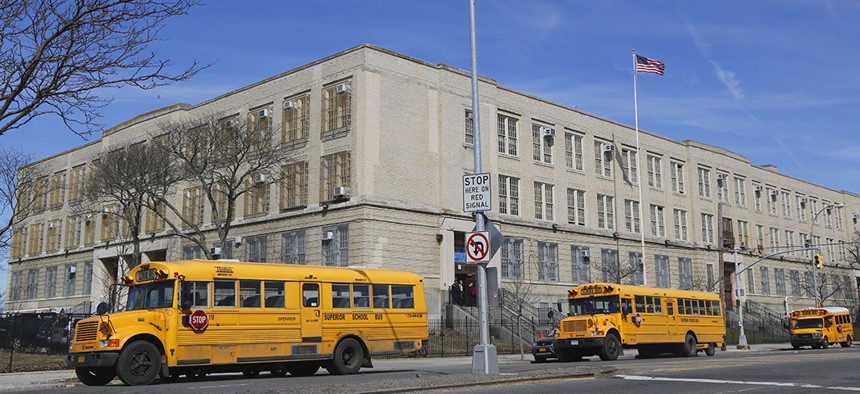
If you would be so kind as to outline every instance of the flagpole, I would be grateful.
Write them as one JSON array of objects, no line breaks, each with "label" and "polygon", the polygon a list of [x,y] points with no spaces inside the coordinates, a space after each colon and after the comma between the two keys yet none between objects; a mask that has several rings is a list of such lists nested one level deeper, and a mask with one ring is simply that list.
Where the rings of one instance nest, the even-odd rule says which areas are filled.
[{"label": "flagpole", "polygon": [[[636,60],[635,49],[632,49],[634,97],[635,132],[637,155],[637,161],[641,164],[639,160],[642,156],[640,147],[639,132],[638,109],[637,78],[637,64]],[[643,207],[645,203],[643,199],[642,186],[644,179],[642,176],[642,166],[638,164],[637,169],[639,173],[638,182],[639,214],[640,220],[644,225],[645,219],[643,213]],[[647,280],[645,260],[645,229],[643,224],[640,228],[641,258],[643,285],[647,285]]]}]

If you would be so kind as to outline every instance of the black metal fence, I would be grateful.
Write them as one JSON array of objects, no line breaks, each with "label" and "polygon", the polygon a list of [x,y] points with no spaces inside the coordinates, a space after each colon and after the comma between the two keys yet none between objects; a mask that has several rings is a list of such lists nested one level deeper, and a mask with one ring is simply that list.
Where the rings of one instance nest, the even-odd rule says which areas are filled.
[{"label": "black metal fence", "polygon": [[65,367],[65,356],[68,351],[69,343],[73,335],[74,326],[77,321],[90,315],[76,314],[34,313],[0,315],[0,373],[61,369]]}]

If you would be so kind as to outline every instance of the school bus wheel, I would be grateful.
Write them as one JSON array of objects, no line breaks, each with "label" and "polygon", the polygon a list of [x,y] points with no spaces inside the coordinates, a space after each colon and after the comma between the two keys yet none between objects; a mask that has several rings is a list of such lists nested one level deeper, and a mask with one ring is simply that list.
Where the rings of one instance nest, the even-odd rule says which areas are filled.
[{"label": "school bus wheel", "polygon": [[281,377],[285,376],[288,372],[286,365],[282,364],[277,364],[277,365],[273,367],[270,371],[270,375],[277,377]]},{"label": "school bus wheel", "polygon": [[706,355],[707,356],[711,357],[715,355],[715,348],[714,344],[710,343],[709,343],[707,348],[704,351]]},{"label": "school bus wheel", "polygon": [[154,381],[159,374],[161,367],[161,356],[156,346],[149,342],[142,340],[138,340],[126,346],[121,352],[117,362],[116,370],[117,374],[124,383],[128,385],[147,385]]},{"label": "school bus wheel", "polygon": [[82,367],[75,370],[76,375],[81,382],[88,386],[100,386],[105,385],[116,377],[116,373],[112,367]]},{"label": "school bus wheel", "polygon": [[681,351],[681,357],[692,357],[697,355],[697,341],[695,337],[692,333],[687,333],[686,336],[685,341],[682,346]]},{"label": "school bus wheel", "polygon": [[598,355],[601,360],[606,361],[612,361],[617,359],[621,352],[621,343],[616,334],[612,333],[606,335],[603,347]]},{"label": "school bus wheel", "polygon": [[344,338],[337,346],[335,350],[334,355],[329,372],[333,374],[340,375],[353,374],[359,371],[364,362],[364,352],[360,343],[353,338]]},{"label": "school bus wheel", "polygon": [[299,377],[306,376],[311,376],[315,374],[320,368],[320,364],[316,362],[295,362],[297,363],[290,364],[287,369],[291,375]]}]

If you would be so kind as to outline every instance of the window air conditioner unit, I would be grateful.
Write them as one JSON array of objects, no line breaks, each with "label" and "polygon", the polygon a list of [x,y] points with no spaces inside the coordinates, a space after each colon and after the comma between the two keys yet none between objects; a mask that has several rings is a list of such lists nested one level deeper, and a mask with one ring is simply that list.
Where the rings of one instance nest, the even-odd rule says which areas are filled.
[{"label": "window air conditioner unit", "polygon": [[349,188],[345,186],[338,186],[334,188],[333,195],[336,198],[348,198],[349,196]]},{"label": "window air conditioner unit", "polygon": [[746,242],[740,242],[740,245],[739,246],[741,250],[745,250],[747,249],[747,245]]},{"label": "window air conditioner unit", "polygon": [[349,92],[350,88],[349,84],[343,83],[339,84],[338,84],[335,89],[337,94],[341,94],[344,93]]},{"label": "window air conditioner unit", "polygon": [[283,107],[286,110],[292,109],[295,107],[295,103],[292,101],[285,101]]},{"label": "window air conditioner unit", "polygon": [[234,242],[236,246],[241,245],[241,244],[243,240],[242,236],[237,236],[234,238]]},{"label": "window air conditioner unit", "polygon": [[262,109],[258,111],[259,118],[265,118],[269,117],[269,110],[267,109]]},{"label": "window air conditioner unit", "polygon": [[48,226],[49,229],[51,229],[55,227],[55,224],[53,223],[49,223]]},{"label": "window air conditioner unit", "polygon": [[855,214],[854,212],[853,217],[855,220],[860,219],[860,214],[856,213]]},{"label": "window air conditioner unit", "polygon": [[324,233],[323,231],[322,240],[325,241],[330,241],[334,239],[334,232],[332,231],[325,231]]},{"label": "window air conditioner unit", "polygon": [[589,257],[589,250],[585,249],[584,249],[580,251],[581,256],[586,258]]},{"label": "window air conditioner unit", "polygon": [[542,127],[541,129],[544,137],[555,137],[556,133],[556,130],[553,128],[546,127]]},{"label": "window air conditioner unit", "polygon": [[761,185],[754,185],[754,191],[757,192],[761,192],[763,189]]},{"label": "window air conditioner unit", "polygon": [[805,204],[807,201],[808,200],[804,197],[800,197],[799,199],[799,203],[801,204]]},{"label": "window air conditioner unit", "polygon": [[724,180],[726,179],[726,175],[721,173],[719,173],[716,175],[716,179],[719,180]]},{"label": "window air conditioner unit", "polygon": [[254,180],[255,184],[259,185],[265,183],[267,179],[266,175],[264,174],[257,174],[254,176]]},{"label": "window air conditioner unit", "polygon": [[68,269],[68,273],[71,274],[75,274],[76,272],[76,266],[69,266]]},{"label": "window air conditioner unit", "polygon": [[776,197],[779,195],[779,191],[777,190],[771,190],[770,193],[771,196],[775,198]]},{"label": "window air conditioner unit", "polygon": [[602,144],[602,146],[603,152],[608,153],[606,152],[610,153],[615,151],[615,146],[612,144]]}]

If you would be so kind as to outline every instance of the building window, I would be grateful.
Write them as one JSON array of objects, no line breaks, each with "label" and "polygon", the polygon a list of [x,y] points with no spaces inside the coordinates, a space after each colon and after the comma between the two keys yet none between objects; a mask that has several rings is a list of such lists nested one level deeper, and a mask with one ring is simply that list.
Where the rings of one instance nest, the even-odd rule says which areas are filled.
[{"label": "building window", "polygon": [[83,236],[84,234],[83,241],[85,246],[93,245],[95,242],[95,220],[89,219],[84,221],[83,226]]},{"label": "building window", "polygon": [[625,200],[625,227],[628,232],[636,233],[640,233],[641,229],[640,218],[640,210],[639,212],[640,204],[638,201],[630,200]]},{"label": "building window", "polygon": [[740,249],[746,249],[749,245],[749,222],[740,220],[738,222],[738,240],[740,243]]},{"label": "building window", "polygon": [[350,152],[346,151],[324,156],[321,159],[320,184],[322,188],[320,191],[320,201],[330,201],[335,199],[334,193],[334,189],[339,186],[349,187],[351,180],[351,173]]},{"label": "building window", "polygon": [[51,298],[56,296],[56,288],[57,272],[58,266],[46,267],[46,275],[45,298]]},{"label": "building window", "polygon": [[[827,208],[829,209],[825,209],[824,215],[825,223],[825,227],[828,228],[832,228],[832,211],[837,210],[839,209],[831,208]],[[825,206],[830,205],[830,203],[828,202],[824,202]]]},{"label": "building window", "polygon": [[515,238],[508,238],[501,244],[501,264],[502,278],[506,279],[519,280],[524,279],[524,256],[523,239]]},{"label": "building window", "polygon": [[770,295],[770,288],[768,268],[766,267],[760,267],[761,294],[766,295]]},{"label": "building window", "polygon": [[61,228],[61,220],[57,219],[58,220],[52,220],[47,223],[46,238],[46,252],[49,253],[55,252],[60,249],[62,233]]},{"label": "building window", "polygon": [[782,204],[783,216],[788,219],[792,218],[791,217],[791,213],[792,209],[790,204],[791,196],[790,191],[784,190],[782,192]]},{"label": "building window", "polygon": [[342,224],[340,225],[323,227],[322,232],[322,246],[321,251],[323,264],[329,266],[342,266],[344,267],[348,265],[349,237],[348,224]]},{"label": "building window", "polygon": [[754,270],[752,269],[747,269],[746,272],[747,272],[747,276],[746,281],[747,289],[746,289],[748,294],[756,294],[756,289],[754,275]]},{"label": "building window", "polygon": [[267,175],[263,174],[254,174],[248,176],[245,180],[245,186],[247,190],[244,197],[244,217],[253,217],[267,214],[269,209],[269,196],[270,184],[266,179]]},{"label": "building window", "polygon": [[165,226],[165,222],[163,218],[165,214],[166,204],[162,201],[156,201],[151,198],[149,200],[149,205],[155,209],[146,209],[145,214],[144,231],[147,233],[156,233],[164,230]]},{"label": "building window", "polygon": [[651,223],[651,235],[662,238],[665,237],[665,226],[664,207],[662,206],[652,204],[650,207]]},{"label": "building window", "polygon": [[784,269],[778,268],[774,268],[774,279],[776,295],[785,296],[786,294],[785,278]]},{"label": "building window", "polygon": [[756,228],[757,234],[756,232],[757,240],[757,248],[759,252],[763,252],[764,250],[764,236],[763,225],[758,224],[757,226],[756,224]]},{"label": "building window", "polygon": [[41,254],[42,250],[43,234],[43,223],[32,224],[29,228],[29,238],[27,247],[28,251],[28,255],[32,255],[30,256]]},{"label": "building window", "polygon": [[797,215],[798,221],[803,222],[805,222],[806,218],[806,197],[799,195],[797,197]]},{"label": "building window", "polygon": [[680,289],[685,290],[693,290],[693,282],[692,259],[682,257],[678,259],[679,281]]},{"label": "building window", "polygon": [[202,257],[202,251],[200,247],[196,245],[188,245],[183,247],[183,251],[182,255],[184,260],[198,259]]},{"label": "building window", "polygon": [[[790,230],[785,230],[785,239],[786,249],[790,251],[794,249],[795,248],[794,237],[794,232]],[[794,252],[789,252],[789,255],[793,255],[796,253]]]},{"label": "building window", "polygon": [[835,227],[838,229],[842,229],[842,210],[838,208],[836,208],[835,210],[834,208],[835,220]]},{"label": "building window", "polygon": [[769,230],[771,254],[772,253],[778,252],[780,247],[779,236],[779,232],[778,228],[770,227]]},{"label": "building window", "polygon": [[26,250],[28,229],[24,226],[23,226],[13,228],[12,232],[12,236],[10,252],[10,258],[18,258],[23,256]]},{"label": "building window", "polygon": [[82,197],[86,179],[85,177],[86,163],[75,167],[70,170],[69,174],[68,197],[70,202],[79,201]]},{"label": "building window", "polygon": [[674,218],[675,240],[688,241],[687,211],[686,210],[674,209],[673,216]]},{"label": "building window", "polygon": [[737,206],[742,207],[746,207],[745,179],[739,177],[735,177],[735,202]]},{"label": "building window", "polygon": [[464,123],[465,121],[464,131],[465,143],[469,145],[474,145],[474,125],[473,114],[471,110],[467,109],[465,110]]},{"label": "building window", "polygon": [[183,228],[189,228],[193,225],[198,226],[203,223],[203,205],[202,188],[199,186],[186,188],[183,193],[183,197],[182,214],[184,219],[183,224]]},{"label": "building window", "polygon": [[339,132],[348,130],[351,125],[351,85],[348,81],[344,83],[338,83],[324,88],[322,92],[322,125],[323,139],[334,138],[340,136]]},{"label": "building window", "polygon": [[699,197],[707,199],[711,199],[710,182],[710,170],[705,168],[699,167],[697,172],[698,174],[698,187]]},{"label": "building window", "polygon": [[636,285],[644,285],[644,270],[642,256],[641,252],[629,252],[629,260],[631,276],[631,284]]},{"label": "building window", "polygon": [[608,195],[598,194],[597,197],[597,204],[598,226],[599,228],[612,230],[614,227],[614,198]]},{"label": "building window", "polygon": [[554,213],[553,185],[538,182],[534,182],[535,202],[535,219],[541,220],[554,221]]},{"label": "building window", "polygon": [[718,201],[725,203],[729,202],[728,178],[728,174],[717,172],[717,181]]},{"label": "building window", "polygon": [[[596,141],[594,143],[595,167],[595,173],[599,176],[608,178],[612,178],[612,160],[615,146],[608,142]],[[614,150],[608,150],[610,146]]]},{"label": "building window", "polygon": [[308,162],[304,161],[286,165],[282,167],[282,179],[280,185],[280,209],[283,210],[294,208],[307,206],[308,202]]},{"label": "building window", "polygon": [[293,264],[302,265],[306,264],[305,239],[305,230],[294,230],[282,234],[282,262],[286,264]]},{"label": "building window", "polygon": [[119,239],[121,227],[122,225],[119,204],[110,204],[103,207],[101,215],[100,241],[109,241]]},{"label": "building window", "polygon": [[517,129],[518,119],[506,115],[498,114],[498,149],[499,153],[506,154],[512,156],[517,156],[518,152],[518,134]]},{"label": "building window", "polygon": [[589,248],[584,246],[576,246],[571,246],[572,262],[572,279],[575,284],[583,284],[591,282],[590,261],[590,257]]},{"label": "building window", "polygon": [[499,207],[500,213],[515,216],[519,216],[519,179],[517,178],[503,175],[499,175]]},{"label": "building window", "polygon": [[835,262],[834,245],[834,239],[832,238],[826,238],[827,247],[827,251],[828,257],[831,262]]},{"label": "building window", "polygon": [[753,188],[754,192],[753,196],[754,202],[754,210],[757,212],[761,212],[761,206],[762,186],[759,184],[753,183]]},{"label": "building window", "polygon": [[767,188],[767,194],[766,198],[768,210],[769,214],[773,215],[777,215],[777,209],[776,204],[777,198],[779,191],[772,188]]},{"label": "building window", "polygon": [[565,133],[565,151],[566,165],[567,169],[578,171],[584,171],[583,142],[583,136],[573,133]]},{"label": "building window", "polygon": [[601,249],[601,258],[599,264],[600,269],[602,273],[602,281],[609,283],[620,283],[620,273],[618,269],[618,251],[614,249]]},{"label": "building window", "polygon": [[540,281],[553,282],[557,282],[559,279],[558,243],[538,242],[538,275]]},{"label": "building window", "polygon": [[38,291],[39,275],[39,269],[31,269],[28,271],[27,290],[27,299],[33,299],[37,298]]},{"label": "building window", "polygon": [[586,212],[585,191],[576,189],[568,188],[567,190],[568,212],[568,223],[582,226],[586,226]]},{"label": "building window", "polygon": [[77,266],[76,262],[71,264],[65,264],[65,277],[63,289],[63,296],[67,297],[75,295],[76,280],[77,272]]},{"label": "building window", "polygon": [[626,181],[632,184],[638,184],[638,156],[636,151],[631,149],[623,148],[621,152],[622,165],[623,175]]},{"label": "building window", "polygon": [[294,97],[285,100],[282,115],[282,123],[281,138],[282,142],[287,148],[299,146],[302,143],[307,141],[309,136],[310,114],[309,95],[302,95]]},{"label": "building window", "polygon": [[701,214],[702,226],[702,242],[709,244],[714,244],[714,236],[713,215],[704,213]]},{"label": "building window", "polygon": [[93,267],[93,261],[89,261],[84,263],[84,276],[82,286],[82,295],[90,295],[92,289]]},{"label": "building window", "polygon": [[789,274],[791,286],[791,296],[801,296],[801,285],[799,275],[799,271],[795,270],[790,270]]},{"label": "building window", "polygon": [[57,209],[63,206],[66,188],[66,170],[59,172],[52,175],[50,180],[49,205],[52,209]]},{"label": "building window", "polygon": [[22,299],[24,295],[23,282],[23,271],[12,272],[11,289],[9,297],[11,301],[17,301]]},{"label": "building window", "polygon": [[245,237],[243,241],[246,249],[246,261],[255,262],[263,262],[267,261],[267,235],[260,235],[258,236]]},{"label": "building window", "polygon": [[665,255],[655,255],[655,266],[656,282],[656,286],[662,288],[671,288],[671,279],[670,270],[669,257]]},{"label": "building window", "polygon": [[38,179],[34,182],[33,191],[33,200],[32,209],[35,211],[40,211],[45,209],[47,200],[47,194],[49,190],[49,180],[47,176]]},{"label": "building window", "polygon": [[706,284],[705,291],[712,292],[716,290],[716,282],[714,279],[714,264],[706,264]]},{"label": "building window", "polygon": [[684,164],[679,162],[672,161],[670,165],[671,167],[671,174],[672,192],[680,194],[685,194],[684,172],[683,171]]},{"label": "building window", "polygon": [[550,127],[537,124],[532,124],[533,150],[533,160],[548,164],[552,164],[552,152],[555,139],[553,135],[545,135],[545,131],[552,130],[553,134],[555,130]]},{"label": "building window", "polygon": [[658,156],[648,155],[647,158],[648,182],[648,186],[658,189],[662,189],[662,158]]}]

